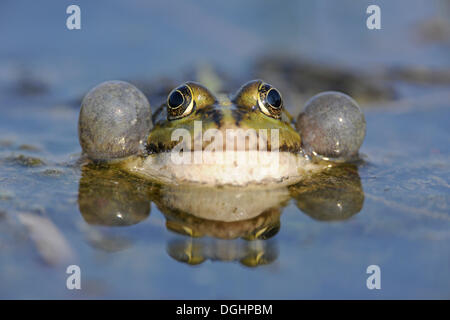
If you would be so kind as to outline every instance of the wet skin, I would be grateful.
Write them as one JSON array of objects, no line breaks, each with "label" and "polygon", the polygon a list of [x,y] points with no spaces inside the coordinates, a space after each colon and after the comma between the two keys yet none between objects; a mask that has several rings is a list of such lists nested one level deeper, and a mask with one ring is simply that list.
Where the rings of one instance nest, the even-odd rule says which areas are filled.
[{"label": "wet skin", "polygon": [[[153,113],[150,130],[143,125],[151,121],[143,121],[139,115],[147,115],[148,104],[142,103],[138,92],[129,98],[130,91],[137,90],[129,84],[118,82],[105,83],[92,90],[83,101],[79,123],[80,142],[87,157],[94,161],[119,163],[122,169],[144,178],[164,183],[177,184],[231,185],[242,186],[255,185],[264,186],[289,185],[299,182],[314,173],[334,165],[333,159],[341,163],[356,158],[365,133],[365,122],[362,114],[354,101],[350,97],[337,93],[328,93],[311,102],[299,117],[300,122],[296,124],[284,108],[281,94],[277,89],[261,80],[255,80],[244,84],[234,96],[214,95],[199,83],[187,82],[170,92],[166,101]],[[188,153],[188,162],[176,163],[172,157],[181,150]],[[271,162],[260,160],[262,155],[278,157]],[[118,102],[108,96],[112,93],[122,99]],[[237,163],[235,159],[245,154],[245,161]],[[121,90],[130,102],[128,106],[122,97]],[[173,135],[181,130],[185,135]],[[130,115],[122,121],[123,114]],[[108,147],[112,150],[108,157]],[[307,139],[302,141],[301,134]],[[105,87],[108,93],[104,95]]]}]

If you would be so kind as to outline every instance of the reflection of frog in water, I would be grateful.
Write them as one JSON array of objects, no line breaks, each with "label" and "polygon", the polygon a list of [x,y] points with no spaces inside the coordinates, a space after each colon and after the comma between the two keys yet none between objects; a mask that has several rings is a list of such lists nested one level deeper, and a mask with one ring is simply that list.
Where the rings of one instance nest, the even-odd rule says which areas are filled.
[{"label": "reflection of frog in water", "polygon": [[[122,172],[114,166],[103,167],[88,165],[82,168],[82,176],[80,181],[78,203],[83,217],[88,224],[106,226],[126,226],[138,223],[150,215],[150,203],[154,202],[165,217],[167,229],[181,236],[168,242],[167,249],[170,256],[179,261],[191,264],[198,264],[206,260],[239,261],[246,266],[254,266],[271,263],[278,255],[275,236],[280,230],[280,216],[284,208],[292,198],[300,209],[314,219],[323,221],[338,220],[346,220],[361,210],[364,199],[364,195],[359,177],[355,166],[343,166],[326,170],[301,183],[290,187],[272,188],[226,187],[220,188],[155,185]],[[107,243],[102,247],[108,247]],[[120,248],[120,244],[115,245]]]},{"label": "reflection of frog in water", "polygon": [[167,247],[168,254],[177,261],[193,265],[197,265],[202,263],[207,260],[218,261],[238,261],[242,264],[248,267],[253,267],[270,264],[278,258],[278,249],[275,242],[271,241],[263,241],[259,240],[250,242],[244,242],[236,241],[228,242],[221,240],[208,241],[208,239],[194,239],[182,239],[170,241]]}]

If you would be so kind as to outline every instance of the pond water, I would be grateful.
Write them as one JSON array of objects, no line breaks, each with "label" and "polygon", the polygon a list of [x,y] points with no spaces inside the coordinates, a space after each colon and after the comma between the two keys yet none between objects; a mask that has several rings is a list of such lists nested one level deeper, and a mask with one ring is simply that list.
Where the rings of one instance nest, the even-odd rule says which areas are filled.
[{"label": "pond water", "polygon": [[[80,0],[84,20],[82,30],[74,34],[64,29],[65,9],[70,3],[58,2],[45,8],[23,1],[0,3],[0,33],[3,44],[0,57],[0,298],[204,298],[288,298],[450,298],[450,87],[448,82],[418,84],[397,80],[392,84],[397,93],[395,100],[378,101],[364,105],[368,133],[361,149],[364,160],[356,167],[343,167],[345,173],[332,171],[288,189],[266,192],[173,189],[156,185],[107,168],[81,166],[77,130],[79,99],[97,82],[115,78],[157,81],[162,76],[168,79],[187,80],[193,64],[207,63],[227,72],[231,79],[250,78],[259,71],[251,70],[254,60],[269,53],[274,46],[284,46],[292,57],[305,56],[328,60],[332,64],[361,70],[402,65],[425,66],[449,71],[449,39],[425,44],[415,37],[416,24],[449,9],[445,2],[414,1],[414,10],[405,10],[404,5],[381,1],[385,24],[379,34],[370,34],[364,26],[366,2],[355,6],[346,1],[339,7],[326,1],[305,5],[290,0],[283,9],[268,1],[271,10],[261,10],[261,21],[246,19],[257,3],[250,0],[245,6],[212,4],[206,1],[156,2],[150,8],[141,1],[114,2],[107,8]],[[219,210],[255,210],[263,214],[242,223],[225,224],[185,214],[182,210],[201,212]],[[68,290],[66,269],[71,263],[80,266],[82,274],[82,290]],[[381,267],[382,290],[368,290],[366,268],[373,264]],[[189,13],[184,26],[180,21],[184,11]],[[231,80],[233,89],[241,84]],[[287,13],[291,19],[282,19]]]}]

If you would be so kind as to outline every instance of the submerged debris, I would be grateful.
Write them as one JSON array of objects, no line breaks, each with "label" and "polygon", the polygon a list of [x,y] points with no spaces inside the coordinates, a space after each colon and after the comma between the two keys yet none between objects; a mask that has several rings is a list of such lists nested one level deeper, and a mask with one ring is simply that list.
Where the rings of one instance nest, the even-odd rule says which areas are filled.
[{"label": "submerged debris", "polygon": [[295,101],[297,105],[301,105],[312,96],[323,91],[339,91],[347,94],[351,96],[360,103],[391,100],[396,98],[396,93],[393,89],[391,83],[383,79],[383,75],[378,73],[370,73],[334,65],[321,63],[305,59],[273,56],[268,56],[257,61],[254,68],[256,76],[265,79],[275,79],[273,81],[282,92],[288,92],[294,95],[290,100]]},{"label": "submerged debris", "polygon": [[7,148],[11,146],[12,146],[13,142],[10,140],[4,139],[0,139],[0,148]]},{"label": "submerged debris", "polygon": [[0,190],[0,201],[7,201],[13,199],[14,195],[11,191],[7,190]]},{"label": "submerged debris", "polygon": [[45,162],[39,158],[20,154],[21,155],[13,156],[7,158],[8,161],[14,164],[26,167],[34,167],[41,166],[45,165]]},{"label": "submerged debris", "polygon": [[18,216],[20,221],[29,231],[30,237],[34,243],[40,256],[44,261],[46,263],[50,265],[56,265],[71,262],[74,258],[74,254],[66,239],[56,226],[47,218],[29,213],[20,213]]},{"label": "submerged debris", "polygon": [[59,177],[64,172],[58,169],[52,168],[48,168],[50,169],[46,169],[40,173],[43,174],[41,175],[52,177]]},{"label": "submerged debris", "polygon": [[35,152],[40,151],[40,148],[37,147],[29,144],[23,144],[18,147],[19,150],[29,151],[33,151]]}]

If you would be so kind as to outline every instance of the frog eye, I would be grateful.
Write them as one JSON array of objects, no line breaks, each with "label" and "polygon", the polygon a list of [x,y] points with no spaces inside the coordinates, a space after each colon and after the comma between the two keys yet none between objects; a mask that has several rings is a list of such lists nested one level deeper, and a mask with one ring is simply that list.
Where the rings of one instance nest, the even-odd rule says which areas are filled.
[{"label": "frog eye", "polygon": [[183,105],[185,99],[184,98],[183,94],[178,90],[176,90],[172,92],[168,98],[168,106],[173,109],[175,109]]},{"label": "frog eye", "polygon": [[178,119],[184,117],[188,115],[192,112],[194,104],[193,94],[188,85],[183,85],[171,91],[167,99],[167,107],[168,119],[171,120]]},{"label": "frog eye", "polygon": [[258,89],[258,105],[261,111],[265,114],[271,117],[278,119],[281,117],[283,103],[281,95],[279,91],[270,85],[266,83],[261,83]]}]

